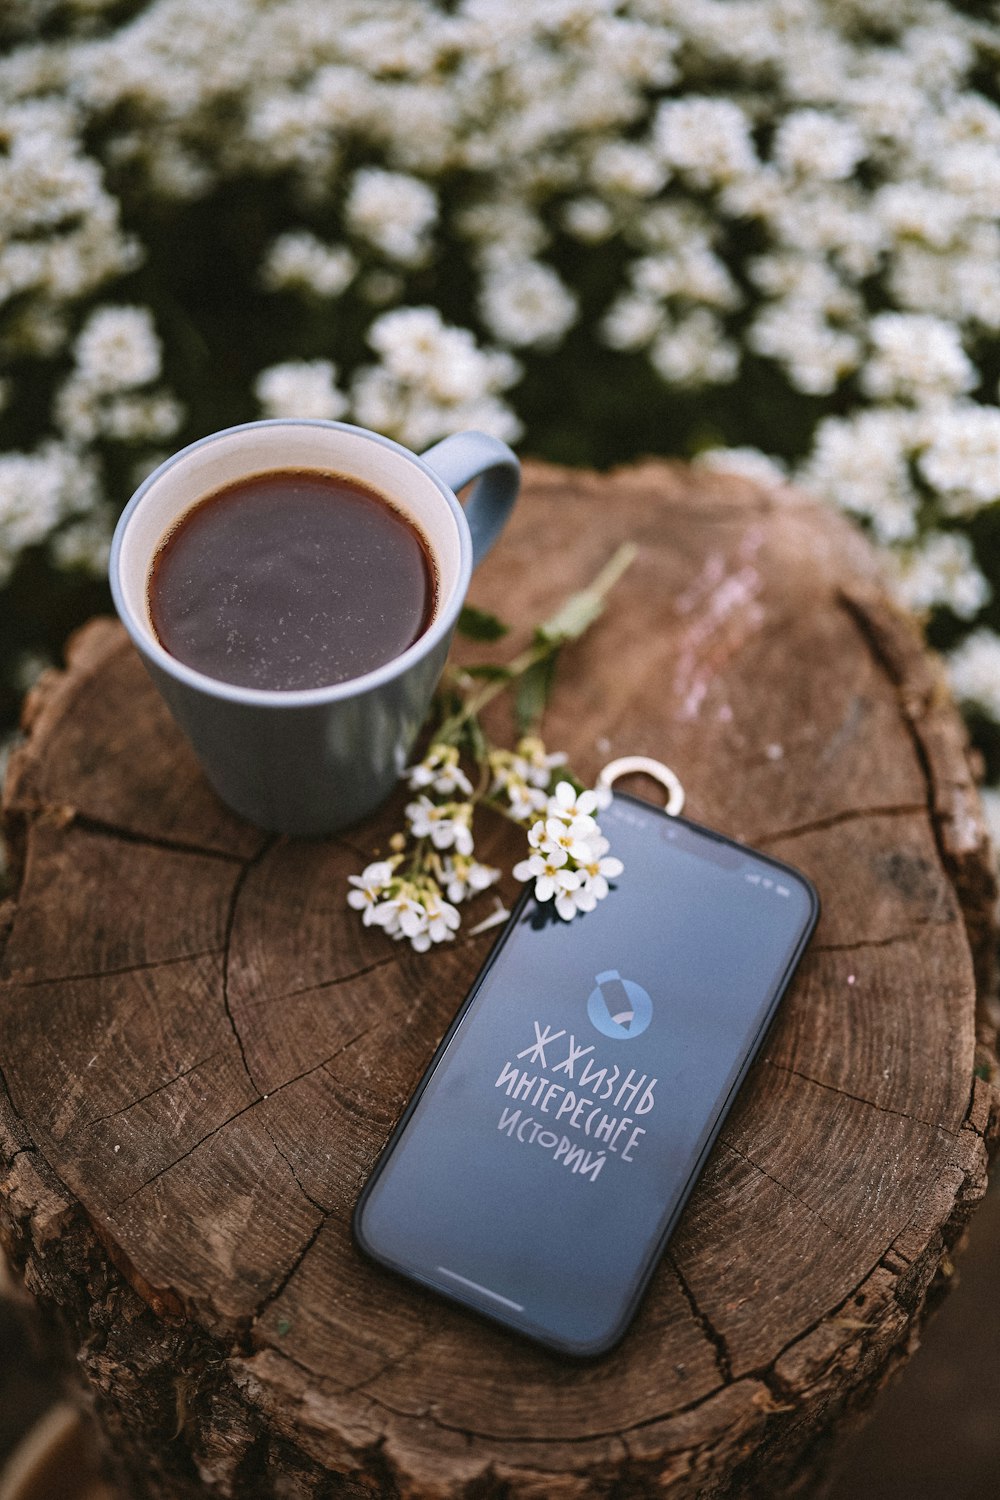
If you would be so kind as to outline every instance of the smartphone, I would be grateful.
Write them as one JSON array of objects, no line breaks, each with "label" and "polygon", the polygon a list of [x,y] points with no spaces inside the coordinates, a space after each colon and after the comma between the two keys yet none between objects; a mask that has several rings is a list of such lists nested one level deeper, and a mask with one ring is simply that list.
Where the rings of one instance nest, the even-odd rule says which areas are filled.
[{"label": "smartphone", "polygon": [[599,822],[625,869],[596,908],[567,922],[526,891],[476,980],[360,1196],[353,1220],[357,1245],[381,1264],[567,1355],[592,1356],[609,1350],[624,1334],[819,917],[819,900],[812,884],[793,868],[626,794],[616,794]]}]

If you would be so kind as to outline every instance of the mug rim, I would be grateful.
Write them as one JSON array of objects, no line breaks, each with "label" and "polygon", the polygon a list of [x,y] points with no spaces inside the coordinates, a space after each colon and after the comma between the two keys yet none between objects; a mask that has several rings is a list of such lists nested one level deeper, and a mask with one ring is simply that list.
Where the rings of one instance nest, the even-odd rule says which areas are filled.
[{"label": "mug rim", "polygon": [[[371,429],[334,420],[313,418],[267,418],[233,425],[202,436],[169,456],[143,480],[122,511],[113,534],[109,562],[109,580],[114,606],[135,647],[158,668],[185,685],[216,698],[244,705],[291,709],[319,705],[357,697],[395,680],[438,646],[451,633],[467,593],[473,567],[471,533],[462,507],[451,488],[420,456],[394,440]],[[120,579],[122,550],[128,526],[154,484],[182,459],[217,440],[267,427],[309,427],[348,433],[386,447],[413,463],[434,485],[456,520],[459,546],[459,568],[449,602],[436,606],[431,623],[404,652],[368,672],[327,686],[305,689],[268,689],[244,687],[207,674],[187,665],[164,648],[151,629],[143,628],[128,603]]]}]

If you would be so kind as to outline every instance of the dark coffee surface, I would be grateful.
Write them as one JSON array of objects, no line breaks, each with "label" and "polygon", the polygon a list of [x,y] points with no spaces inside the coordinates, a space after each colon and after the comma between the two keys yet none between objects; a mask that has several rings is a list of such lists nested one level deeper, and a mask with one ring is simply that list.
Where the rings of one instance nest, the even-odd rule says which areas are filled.
[{"label": "dark coffee surface", "polygon": [[353,479],[309,470],[275,470],[242,479],[208,496],[192,508],[166,538],[155,559],[149,581],[150,616],[156,636],[170,654],[205,674],[239,686],[285,691],[321,687],[357,677],[397,657],[415,641],[431,621],[435,588],[433,568],[424,540],[406,518],[378,494]]}]

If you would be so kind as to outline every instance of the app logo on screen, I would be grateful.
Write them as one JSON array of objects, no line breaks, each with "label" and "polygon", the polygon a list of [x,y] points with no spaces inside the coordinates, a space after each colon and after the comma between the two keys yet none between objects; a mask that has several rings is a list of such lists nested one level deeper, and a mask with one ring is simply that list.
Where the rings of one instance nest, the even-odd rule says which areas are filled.
[{"label": "app logo on screen", "polygon": [[646,1030],[652,1018],[652,1001],[645,989],[634,981],[622,978],[617,970],[613,969],[595,975],[597,986],[590,994],[587,1005],[588,1016],[592,1024],[605,1036],[619,1040],[633,1039]]}]

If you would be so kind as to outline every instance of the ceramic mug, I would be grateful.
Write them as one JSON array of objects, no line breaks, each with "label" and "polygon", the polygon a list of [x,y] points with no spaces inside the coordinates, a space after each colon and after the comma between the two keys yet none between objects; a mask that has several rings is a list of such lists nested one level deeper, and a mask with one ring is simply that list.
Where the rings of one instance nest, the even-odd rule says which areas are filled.
[{"label": "ceramic mug", "polygon": [[[115,606],[151,676],[192,745],[213,788],[235,812],[265,829],[309,837],[330,833],[359,820],[386,798],[403,770],[441,673],[472,571],[497,538],[516,498],[520,473],[517,458],[503,442],[474,430],[448,437],[420,456],[372,431],[333,421],[278,419],[247,423],[203,438],[170,457],[144,481],[123,512],[111,544],[110,579]],[[437,573],[436,601],[429,625],[410,647],[375,671],[326,687],[293,691],[252,689],[217,680],[186,665],[163,649],[152,628],[148,601],[149,571],[165,538],[197,502],[223,487],[262,472],[294,468],[350,476],[384,496],[412,522],[428,543]],[[474,480],[475,486],[464,510],[455,493]]]}]

